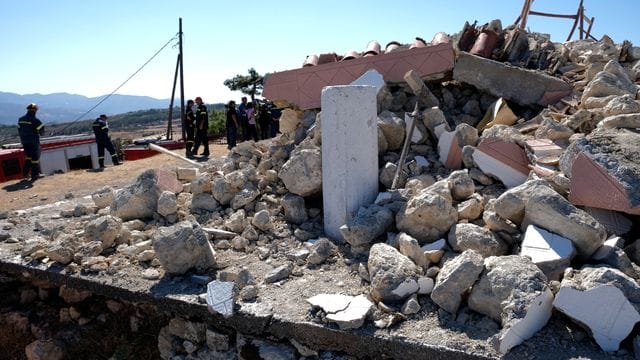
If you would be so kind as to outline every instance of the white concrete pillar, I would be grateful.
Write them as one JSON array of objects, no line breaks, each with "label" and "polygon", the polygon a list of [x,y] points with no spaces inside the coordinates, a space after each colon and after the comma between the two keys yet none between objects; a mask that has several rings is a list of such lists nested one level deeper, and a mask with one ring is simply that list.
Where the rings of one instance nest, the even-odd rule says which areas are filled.
[{"label": "white concrete pillar", "polygon": [[347,223],[356,213],[359,207],[373,203],[378,193],[378,163],[377,109],[376,98],[378,89],[372,86],[359,85],[325,87],[321,94],[322,164],[323,202],[324,212],[324,228],[326,235],[336,241],[343,242],[339,227]]}]

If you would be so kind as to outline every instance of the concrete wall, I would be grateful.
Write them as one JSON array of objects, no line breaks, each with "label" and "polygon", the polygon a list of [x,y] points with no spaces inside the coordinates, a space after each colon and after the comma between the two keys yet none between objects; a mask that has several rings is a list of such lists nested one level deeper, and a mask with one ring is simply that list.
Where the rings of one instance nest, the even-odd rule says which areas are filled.
[{"label": "concrete wall", "polygon": [[378,194],[377,115],[376,97],[378,89],[372,86],[356,85],[327,87],[323,89],[321,99],[322,155],[322,174],[324,217],[324,228],[326,235],[335,240],[343,241],[338,229],[353,217],[360,206],[371,204]]}]

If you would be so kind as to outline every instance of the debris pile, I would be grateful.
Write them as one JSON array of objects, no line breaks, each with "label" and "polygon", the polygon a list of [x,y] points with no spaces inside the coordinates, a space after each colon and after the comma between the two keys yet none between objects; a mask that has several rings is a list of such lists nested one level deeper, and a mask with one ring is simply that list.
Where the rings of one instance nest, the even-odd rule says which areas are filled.
[{"label": "debris pile", "polygon": [[[409,128],[404,114],[413,110],[420,101],[407,84],[390,83],[378,98],[378,147],[380,192],[375,202],[361,208],[340,229],[341,239],[328,239],[323,224],[322,191],[322,161],[322,112],[285,109],[280,121],[283,135],[271,140],[239,143],[224,159],[210,160],[203,169],[148,170],[125,190],[101,189],[90,200],[62,206],[53,220],[39,215],[37,209],[8,214],[0,239],[18,245],[24,263],[39,262],[73,273],[115,274],[135,268],[149,281],[196,272],[209,287],[207,302],[211,310],[231,317],[230,304],[258,302],[265,287],[279,285],[315,269],[330,269],[343,262],[365,287],[307,296],[310,320],[352,330],[371,323],[378,328],[389,328],[409,320],[430,302],[451,316],[471,310],[497,322],[501,328],[488,341],[502,355],[543,329],[557,310],[585,327],[604,352],[617,351],[640,319],[640,257],[637,226],[640,213],[640,106],[637,83],[640,78],[640,49],[626,42],[618,46],[609,39],[552,44],[547,37],[514,28],[503,29],[497,20],[480,28],[467,24],[461,33],[452,37],[458,51],[454,71],[443,80],[426,84],[439,105],[420,109],[422,122],[416,122],[405,164],[397,164]],[[158,347],[163,358],[200,351],[227,352],[230,344],[225,335],[174,320],[160,332]],[[228,264],[229,253],[258,256],[268,267],[256,271]],[[275,350],[310,355],[316,351],[300,344]],[[256,339],[238,338],[237,342],[268,350],[271,345]],[[11,229],[32,224],[38,234],[18,234]],[[391,188],[398,167],[397,189]]]}]

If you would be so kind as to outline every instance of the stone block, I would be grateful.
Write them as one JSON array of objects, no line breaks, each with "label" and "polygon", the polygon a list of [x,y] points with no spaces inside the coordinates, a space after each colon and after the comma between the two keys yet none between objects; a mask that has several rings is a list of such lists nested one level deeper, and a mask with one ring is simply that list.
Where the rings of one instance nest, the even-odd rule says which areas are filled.
[{"label": "stone block", "polygon": [[176,171],[178,179],[178,180],[187,181],[191,181],[196,178],[199,174],[199,169],[197,168],[186,168],[179,167]]}]

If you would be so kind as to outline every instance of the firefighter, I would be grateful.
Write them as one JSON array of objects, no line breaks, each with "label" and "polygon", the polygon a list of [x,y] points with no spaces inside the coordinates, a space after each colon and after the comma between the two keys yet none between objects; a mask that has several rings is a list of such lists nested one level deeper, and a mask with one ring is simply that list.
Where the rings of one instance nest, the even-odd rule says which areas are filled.
[{"label": "firefighter", "polygon": [[104,163],[104,156],[105,148],[111,155],[112,161],[114,165],[119,165],[121,164],[118,159],[117,154],[112,142],[108,133],[109,129],[108,130],[107,116],[103,114],[93,122],[93,130],[95,135],[98,151],[99,170],[103,170],[105,168]]},{"label": "firefighter", "polygon": [[187,100],[187,107],[185,117],[185,126],[186,142],[185,140],[186,157],[190,159],[194,158],[193,153],[195,130],[195,116],[193,110],[194,100]]},{"label": "firefighter", "polygon": [[37,104],[31,103],[26,108],[28,113],[18,119],[18,130],[20,139],[25,155],[25,164],[23,170],[23,175],[26,179],[31,172],[31,182],[35,181],[40,177],[41,170],[39,162],[41,152],[40,141],[40,136],[44,134],[44,124],[35,116],[38,109]]},{"label": "firefighter", "polygon": [[204,144],[204,150],[202,154],[204,157],[208,157],[210,155],[208,141],[208,113],[207,108],[202,101],[201,97],[196,97],[195,102],[197,104],[196,115],[196,134],[195,143],[193,151],[194,155],[196,154],[200,144]]}]

